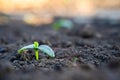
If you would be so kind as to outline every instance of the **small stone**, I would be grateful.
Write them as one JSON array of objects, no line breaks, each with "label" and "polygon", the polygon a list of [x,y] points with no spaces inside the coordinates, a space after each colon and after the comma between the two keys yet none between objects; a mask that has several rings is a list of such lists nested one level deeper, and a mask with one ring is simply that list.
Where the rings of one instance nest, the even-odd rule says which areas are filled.
[{"label": "small stone", "polygon": [[83,29],[81,33],[81,36],[84,38],[91,38],[95,36],[95,32],[94,28],[90,25],[86,25]]}]

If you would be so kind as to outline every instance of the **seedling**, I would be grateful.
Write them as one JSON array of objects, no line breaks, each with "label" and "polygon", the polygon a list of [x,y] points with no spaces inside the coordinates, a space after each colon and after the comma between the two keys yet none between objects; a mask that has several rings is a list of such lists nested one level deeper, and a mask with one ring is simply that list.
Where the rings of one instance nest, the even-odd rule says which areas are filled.
[{"label": "seedling", "polygon": [[78,60],[77,56],[76,58],[75,56],[73,59],[73,62],[77,62]]},{"label": "seedling", "polygon": [[77,63],[78,59],[79,58],[75,57],[73,59],[73,66],[77,67]]},{"label": "seedling", "polygon": [[63,19],[62,19],[60,20],[59,20],[53,24],[53,28],[56,30],[58,30],[63,27],[64,28],[70,29],[73,28],[73,24],[72,21]]},{"label": "seedling", "polygon": [[39,50],[44,53],[45,53],[49,56],[51,57],[55,57],[54,51],[47,45],[40,45],[39,47],[39,43],[35,41],[34,44],[31,44],[21,48],[21,49],[18,50],[18,53],[21,53],[25,50],[30,49],[34,49],[35,53],[36,60],[39,60],[39,53],[38,55],[39,51]]}]

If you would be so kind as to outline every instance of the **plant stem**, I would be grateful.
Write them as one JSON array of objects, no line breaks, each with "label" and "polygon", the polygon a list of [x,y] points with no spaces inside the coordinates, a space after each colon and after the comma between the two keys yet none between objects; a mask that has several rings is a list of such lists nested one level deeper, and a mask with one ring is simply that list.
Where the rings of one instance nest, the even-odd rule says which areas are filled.
[{"label": "plant stem", "polygon": [[39,57],[38,50],[35,50],[35,54],[36,60],[39,60]]}]

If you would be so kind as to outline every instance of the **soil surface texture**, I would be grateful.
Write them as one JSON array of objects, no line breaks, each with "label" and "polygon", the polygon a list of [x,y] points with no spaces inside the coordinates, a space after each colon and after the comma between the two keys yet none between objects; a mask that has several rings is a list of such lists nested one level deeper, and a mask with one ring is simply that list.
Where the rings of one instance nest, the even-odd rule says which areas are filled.
[{"label": "soil surface texture", "polygon": [[[74,23],[74,27],[72,29],[68,29],[62,28],[59,30],[55,30],[52,28],[52,24],[47,25],[37,26],[28,25],[22,22],[16,21],[14,21],[9,23],[0,25],[0,80],[120,80],[120,24],[116,25],[104,24],[92,23],[94,24],[78,24]],[[54,51],[56,56],[55,58],[51,58],[48,56],[39,52],[39,59],[37,62],[35,59],[34,51],[32,50],[28,50],[22,53],[23,54],[18,54],[17,50],[24,46],[31,44],[33,44],[34,41],[38,41],[40,45],[45,44],[49,45]]]}]

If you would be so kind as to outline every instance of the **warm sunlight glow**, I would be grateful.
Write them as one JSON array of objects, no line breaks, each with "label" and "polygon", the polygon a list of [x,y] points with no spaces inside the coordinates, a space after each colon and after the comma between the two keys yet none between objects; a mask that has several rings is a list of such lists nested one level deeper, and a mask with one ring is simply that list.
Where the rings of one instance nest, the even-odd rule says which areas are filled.
[{"label": "warm sunlight glow", "polygon": [[46,24],[48,24],[52,22],[53,20],[54,19],[48,16],[49,17],[41,17],[38,15],[32,14],[28,13],[30,14],[25,14],[23,18],[23,21],[28,24],[33,25]]},{"label": "warm sunlight glow", "polygon": [[22,11],[21,10],[33,9],[42,7],[44,4],[45,2],[46,4],[47,0],[0,0],[0,11],[8,12],[12,12],[18,10]]},{"label": "warm sunlight glow", "polygon": [[[94,13],[95,12],[95,8],[104,7],[104,8],[107,7],[119,7],[120,5],[120,0],[110,0],[112,1],[106,0],[0,0],[0,11],[10,13],[15,12],[13,13],[26,12],[36,12],[34,13],[42,12],[39,14],[45,14],[43,13],[47,14],[46,13],[52,14],[56,15],[54,14],[61,15],[72,15],[78,13],[84,15],[90,15]],[[102,2],[104,3],[101,3]]]},{"label": "warm sunlight glow", "polygon": [[[116,6],[120,8],[119,5],[120,7],[120,0],[110,0],[112,1],[108,0],[0,0],[0,12],[8,13],[8,14],[12,15],[16,14],[18,15],[22,15],[23,19],[23,21],[24,21],[29,24],[36,24],[40,23],[44,21],[44,23],[50,23],[53,20],[49,18],[53,18],[55,16],[64,16],[69,17],[73,16],[71,17],[78,16],[89,16],[94,15],[95,12],[100,8],[107,8],[116,7]],[[47,22],[46,21],[46,19],[48,19]],[[101,3],[102,2],[104,3]]]},{"label": "warm sunlight glow", "polygon": [[28,12],[26,11],[32,12],[30,11],[35,12],[40,12],[44,13],[48,12],[49,14],[53,13],[51,14],[56,14],[60,15],[64,13],[64,15],[67,14],[65,15],[69,14],[71,15],[75,13],[75,14],[79,12],[81,13],[79,14],[83,14],[87,15],[92,13],[93,12],[94,4],[93,6],[93,1],[87,0],[75,0],[77,1],[71,0],[58,0],[60,1],[56,0],[0,0],[0,11],[11,13],[9,12],[22,12],[20,11],[24,12],[22,11]]},{"label": "warm sunlight glow", "polygon": [[89,15],[87,16],[94,14],[95,10],[95,6],[93,2],[90,0],[80,0],[82,1],[78,3],[79,5],[77,7],[80,15],[86,16]]}]

